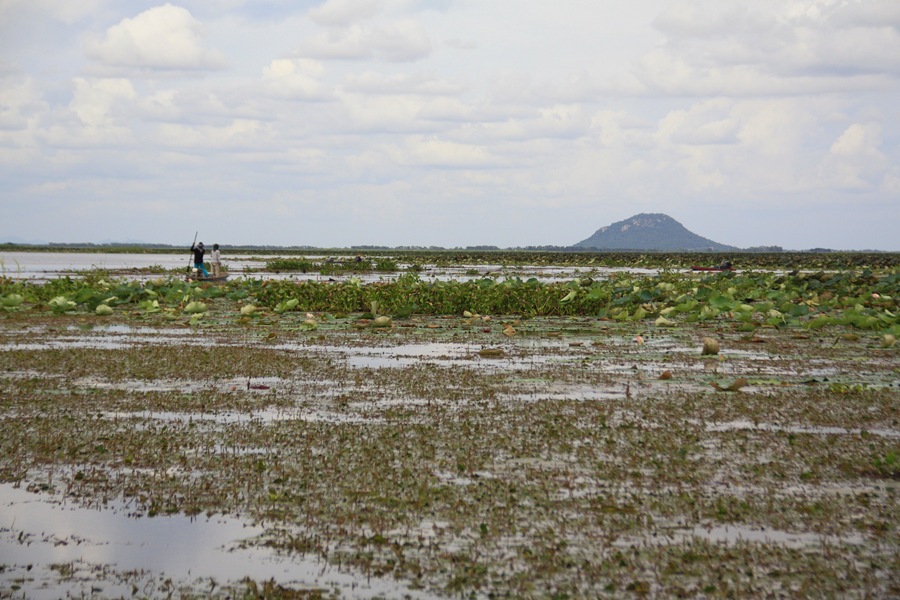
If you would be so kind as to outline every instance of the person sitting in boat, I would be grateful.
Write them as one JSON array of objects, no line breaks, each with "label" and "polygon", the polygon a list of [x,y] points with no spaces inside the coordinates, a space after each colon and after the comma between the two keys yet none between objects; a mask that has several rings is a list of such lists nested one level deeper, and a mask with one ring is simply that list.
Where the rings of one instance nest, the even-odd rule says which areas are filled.
[{"label": "person sitting in boat", "polygon": [[201,242],[195,246],[192,245],[191,250],[194,256],[194,270],[200,273],[205,277],[209,277],[209,274],[204,265],[204,257],[205,249],[204,244]]},{"label": "person sitting in boat", "polygon": [[214,278],[217,278],[221,276],[221,263],[219,245],[218,243],[214,243],[212,252],[211,253],[211,259],[212,273]]},{"label": "person sitting in boat", "polygon": [[723,270],[731,270],[732,268],[732,264],[729,260],[725,260],[716,268]]}]

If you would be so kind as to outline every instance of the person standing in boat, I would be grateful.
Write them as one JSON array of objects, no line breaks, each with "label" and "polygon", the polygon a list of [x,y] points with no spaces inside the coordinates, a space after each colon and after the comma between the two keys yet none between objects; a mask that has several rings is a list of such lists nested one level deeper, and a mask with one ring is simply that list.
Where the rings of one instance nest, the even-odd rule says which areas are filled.
[{"label": "person standing in boat", "polygon": [[219,244],[214,243],[212,252],[211,253],[211,258],[212,276],[216,278],[220,277],[221,273],[221,264]]},{"label": "person standing in boat", "polygon": [[204,266],[204,257],[205,249],[204,244],[201,242],[195,246],[192,245],[191,250],[194,256],[194,270],[201,274],[205,277],[209,277],[209,273]]}]

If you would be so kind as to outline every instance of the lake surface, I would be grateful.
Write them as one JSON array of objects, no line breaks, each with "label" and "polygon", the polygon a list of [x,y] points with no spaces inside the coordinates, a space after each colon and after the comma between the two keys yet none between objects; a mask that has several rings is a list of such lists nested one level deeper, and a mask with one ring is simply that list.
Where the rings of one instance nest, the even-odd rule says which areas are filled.
[{"label": "lake surface", "polygon": [[[117,277],[145,280],[160,276],[146,271],[152,268],[169,273],[183,268],[186,272],[192,263],[190,253],[153,254],[40,252],[0,252],[0,275],[14,279],[36,281],[45,281],[61,277],[78,277],[91,270],[105,270]],[[503,279],[517,277],[525,279],[534,277],[543,282],[566,281],[582,276],[603,277],[616,272],[627,272],[646,275],[658,274],[656,269],[588,267],[473,265],[457,265],[448,267],[425,264],[417,274],[424,280],[448,280],[465,281],[490,277]],[[407,272],[408,265],[400,263],[398,271],[336,274],[323,275],[317,272],[273,272],[266,269],[266,263],[279,257],[274,255],[258,256],[239,254],[234,256],[223,255],[222,260],[232,278],[240,276],[268,279],[288,279],[300,281],[339,281],[355,278],[364,283],[392,279]],[[304,256],[291,255],[287,258],[320,262],[329,258],[320,254],[312,254]],[[132,270],[145,270],[139,273]]]}]

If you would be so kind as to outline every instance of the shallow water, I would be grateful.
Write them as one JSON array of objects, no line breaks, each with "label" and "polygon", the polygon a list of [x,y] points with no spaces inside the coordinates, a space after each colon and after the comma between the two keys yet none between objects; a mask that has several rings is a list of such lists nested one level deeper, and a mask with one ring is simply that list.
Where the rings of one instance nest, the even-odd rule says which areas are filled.
[{"label": "shallow water", "polygon": [[[158,267],[170,271],[187,270],[190,266],[191,256],[187,249],[184,254],[72,253],[64,252],[0,252],[0,275],[14,279],[42,281],[68,276],[77,277],[84,272],[101,269],[112,272],[115,277],[142,280],[148,280],[158,276],[146,273],[127,273],[131,270]],[[570,267],[478,265],[461,265],[450,267],[440,267],[425,264],[417,273],[423,281],[465,281],[482,279],[486,277],[502,279],[518,277],[529,278],[533,277],[544,282],[568,281],[581,276],[606,277],[613,273],[625,272],[642,275],[653,275],[659,272],[654,269],[611,267]],[[356,279],[366,283],[392,279],[407,272],[408,265],[399,264],[400,271],[383,273],[355,273],[323,275],[317,272],[266,272],[266,262],[279,257],[273,255],[264,257],[238,254],[223,256],[223,262],[232,278],[242,277],[301,281],[344,281]],[[321,260],[327,257],[310,255],[303,257],[309,260]]]},{"label": "shallow water", "polygon": [[[126,506],[83,508],[63,498],[30,492],[9,484],[0,484],[0,563],[7,568],[0,570],[0,596],[5,597],[15,585],[15,595],[35,599],[53,599],[65,596],[131,597],[134,593],[133,586],[152,586],[157,575],[185,584],[206,581],[236,581],[248,576],[259,581],[271,579],[300,587],[340,591],[342,597],[363,598],[384,595],[425,598],[427,594],[403,588],[389,581],[350,576],[316,560],[296,555],[284,557],[262,548],[241,542],[260,536],[265,530],[223,515],[190,517],[182,516],[130,517]],[[62,577],[52,565],[65,565],[72,569],[89,571],[98,565],[121,574],[131,572],[140,573],[124,582],[109,578],[99,583],[92,578]]]},{"label": "shallow water", "polygon": [[749,421],[730,421],[732,422],[710,423],[706,424],[706,431],[713,432],[742,431],[765,431],[828,436],[829,435],[857,435],[869,434],[881,437],[900,439],[900,430],[876,429],[852,429],[840,427],[821,427],[764,423],[756,423]]},{"label": "shallow water", "polygon": [[[662,486],[649,478],[676,468],[687,474],[677,488],[709,505],[709,499],[741,497],[754,485],[754,496],[823,497],[847,482],[845,475],[825,482],[826,491],[794,491],[801,479],[792,454],[783,463],[789,478],[773,479],[749,469],[755,463],[769,465],[769,451],[794,432],[806,454],[832,444],[881,445],[877,458],[890,458],[884,448],[900,436],[889,417],[867,418],[868,395],[855,391],[846,399],[864,408],[827,420],[812,412],[794,412],[788,400],[812,389],[825,391],[846,372],[873,388],[896,378],[889,355],[848,366],[849,353],[824,352],[815,338],[799,349],[815,359],[796,359],[798,343],[775,331],[763,344],[745,345],[734,332],[723,332],[721,356],[701,357],[697,332],[689,329],[647,333],[645,343],[637,343],[633,326],[617,327],[588,319],[533,319],[515,337],[502,336],[498,322],[466,328],[463,319],[410,320],[407,326],[374,333],[343,321],[313,334],[245,327],[227,334],[224,329],[116,325],[9,328],[0,340],[2,350],[36,350],[33,354],[0,353],[10,366],[0,374],[12,397],[18,384],[34,396],[73,402],[66,411],[31,414],[35,426],[47,418],[74,419],[110,432],[162,431],[185,440],[183,454],[188,463],[199,450],[227,456],[291,454],[303,436],[255,437],[243,433],[298,432],[345,431],[344,442],[369,451],[374,447],[415,473],[423,455],[414,452],[404,459],[404,434],[420,424],[433,425],[435,434],[450,429],[457,415],[474,427],[486,426],[492,444],[504,443],[503,450],[470,470],[452,453],[433,468],[436,484],[428,493],[450,487],[464,498],[481,498],[480,489],[516,489],[532,479],[548,483],[552,502],[570,502],[588,515],[609,505],[610,525],[631,519],[635,497],[652,506]],[[256,581],[272,578],[281,585],[335,589],[344,597],[428,597],[357,570],[354,578],[309,556],[280,557],[264,549],[244,550],[240,542],[262,531],[229,518],[129,517],[127,505],[85,510],[48,493],[34,494],[0,485],[0,566],[0,598],[15,585],[23,597],[132,596],[134,581],[143,595],[160,596],[161,577],[172,577],[202,590],[216,581],[237,581],[245,570],[220,570],[215,556],[238,557]],[[882,558],[894,547],[866,532],[855,538],[850,526],[814,528],[773,518],[764,521],[739,515],[725,525],[690,511],[671,519],[656,507],[666,524],[628,527],[609,543],[646,547],[708,542],[719,548],[762,544],[818,553],[826,546],[846,556]],[[126,355],[137,363],[170,353],[169,344],[248,347],[273,364],[298,366],[261,371],[250,380],[234,370],[226,377],[192,376],[172,369],[130,372],[126,378],[102,369],[64,373],[44,364],[42,351],[59,348],[141,348]],[[397,542],[461,553],[481,538],[481,515],[462,527],[425,514],[420,531],[396,530]],[[163,475],[188,479],[198,474],[176,465],[124,467],[121,458],[102,458],[96,464],[119,480]],[[896,487],[860,493],[853,509],[864,514],[892,514]],[[30,480],[80,487],[60,474],[72,463],[63,460]],[[360,476],[347,496],[364,507],[373,483]],[[494,415],[521,419],[518,432],[494,434]],[[520,448],[535,423],[543,423],[546,446]],[[712,382],[726,386],[739,377],[751,380],[736,393],[713,391]],[[214,398],[208,403],[176,403],[178,395],[197,393]],[[521,544],[535,548],[541,541],[522,523]],[[592,552],[605,534],[599,528],[578,552]],[[879,387],[869,410],[890,411]],[[23,378],[53,378],[54,386],[33,388]],[[689,401],[706,414],[681,413],[678,404]],[[383,431],[397,431],[386,446],[373,445]],[[471,434],[461,427],[453,443],[465,444]],[[693,469],[694,464],[708,485],[693,484]],[[494,510],[508,500],[502,496],[482,506]],[[69,456],[81,462],[81,446],[72,446]],[[314,427],[290,427],[288,421],[313,422]],[[681,458],[670,450],[673,442],[685,447]],[[189,557],[172,567],[167,555]],[[64,578],[55,563],[77,573]],[[703,473],[707,464],[722,466],[716,473]],[[444,575],[435,575],[428,583],[440,586]],[[92,569],[114,570],[114,575],[97,575]],[[756,405],[749,419],[740,407]],[[579,544],[579,532],[573,531],[567,541]],[[840,538],[817,533],[842,530]],[[72,350],[90,362],[91,352]],[[813,372],[827,381],[807,381]],[[8,410],[8,423],[20,417]],[[659,379],[669,369],[673,378]]]},{"label": "shallow water", "polygon": [[865,542],[860,536],[832,536],[813,533],[794,533],[786,531],[747,526],[709,524],[700,525],[687,529],[676,528],[662,529],[650,536],[638,538],[628,538],[617,541],[616,545],[626,547],[637,545],[657,545],[682,544],[695,540],[704,540],[711,543],[732,546],[745,542],[776,545],[797,549],[835,544],[861,544]]}]

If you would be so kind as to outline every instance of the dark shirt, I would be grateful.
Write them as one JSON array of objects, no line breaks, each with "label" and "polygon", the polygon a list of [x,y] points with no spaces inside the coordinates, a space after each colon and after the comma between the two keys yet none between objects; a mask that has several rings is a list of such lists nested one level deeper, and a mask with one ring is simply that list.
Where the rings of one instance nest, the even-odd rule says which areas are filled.
[{"label": "dark shirt", "polygon": [[191,250],[194,256],[194,264],[201,264],[204,262],[204,258],[205,248],[203,248],[192,246]]}]

